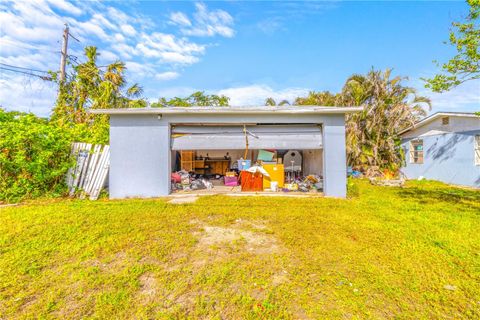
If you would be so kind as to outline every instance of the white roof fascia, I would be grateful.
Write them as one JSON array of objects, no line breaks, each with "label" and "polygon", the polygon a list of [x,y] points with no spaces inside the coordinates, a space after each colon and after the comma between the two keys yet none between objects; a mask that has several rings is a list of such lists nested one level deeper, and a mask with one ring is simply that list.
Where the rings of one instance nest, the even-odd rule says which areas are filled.
[{"label": "white roof fascia", "polygon": [[194,106],[190,107],[167,107],[153,108],[149,107],[145,108],[92,109],[88,111],[93,114],[189,114],[193,113],[216,114],[269,114],[273,113],[280,114],[333,114],[357,112],[362,111],[364,107],[332,107],[310,106],[299,106],[277,107],[260,106],[252,107],[203,107]]},{"label": "white roof fascia", "polygon": [[442,117],[453,116],[458,117],[479,118],[479,116],[474,113],[449,112],[438,112],[434,114],[424,118],[412,126],[399,132],[399,136],[405,133],[414,129],[418,129],[418,128],[423,126],[440,117]]}]

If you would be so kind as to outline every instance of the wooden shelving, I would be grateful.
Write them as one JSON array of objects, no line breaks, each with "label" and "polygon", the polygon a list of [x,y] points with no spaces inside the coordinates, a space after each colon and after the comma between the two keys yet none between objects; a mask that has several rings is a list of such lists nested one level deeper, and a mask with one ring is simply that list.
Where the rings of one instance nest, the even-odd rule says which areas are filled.
[{"label": "wooden shelving", "polygon": [[195,160],[195,151],[186,151],[182,150],[181,153],[181,169],[189,172],[194,171],[194,170],[195,164],[194,166]]}]

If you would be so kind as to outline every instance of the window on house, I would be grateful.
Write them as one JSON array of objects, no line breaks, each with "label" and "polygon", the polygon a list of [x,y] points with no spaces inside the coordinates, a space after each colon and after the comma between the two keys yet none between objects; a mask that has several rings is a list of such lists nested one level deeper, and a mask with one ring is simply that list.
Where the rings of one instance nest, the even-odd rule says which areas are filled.
[{"label": "window on house", "polygon": [[449,117],[443,117],[442,120],[442,125],[448,125],[449,123]]},{"label": "window on house", "polygon": [[424,159],[423,140],[415,140],[410,142],[410,163],[421,164],[423,164]]},{"label": "window on house", "polygon": [[480,135],[477,135],[475,136],[474,145],[475,159],[475,163],[476,165],[480,165]]}]

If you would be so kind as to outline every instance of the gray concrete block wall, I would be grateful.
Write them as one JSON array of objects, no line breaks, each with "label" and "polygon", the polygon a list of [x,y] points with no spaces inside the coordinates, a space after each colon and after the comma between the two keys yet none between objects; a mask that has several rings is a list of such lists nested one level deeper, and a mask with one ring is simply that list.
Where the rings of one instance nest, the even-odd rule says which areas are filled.
[{"label": "gray concrete block wall", "polygon": [[170,148],[170,125],[177,123],[272,123],[321,123],[323,127],[323,141],[324,145],[323,158],[318,160],[323,161],[325,195],[335,197],[346,197],[346,163],[344,114],[250,114],[240,115],[218,114],[180,114],[160,115],[161,109],[159,109],[159,114],[144,114],[110,115],[110,131],[111,163],[109,181],[111,198],[148,197],[167,196],[170,192],[171,153]]},{"label": "gray concrete block wall", "polygon": [[345,135],[345,120],[343,115],[339,116],[326,118],[323,128],[324,145],[323,156],[324,180],[324,192],[325,196],[338,197],[346,198],[346,173],[346,158]]},{"label": "gray concrete block wall", "polygon": [[147,197],[155,197],[169,193],[169,183],[165,183],[169,178],[169,171],[170,157],[166,151],[169,147],[169,126],[158,121],[157,117],[149,115],[138,115],[134,116],[112,116],[110,120],[110,157],[109,190],[110,198]]}]

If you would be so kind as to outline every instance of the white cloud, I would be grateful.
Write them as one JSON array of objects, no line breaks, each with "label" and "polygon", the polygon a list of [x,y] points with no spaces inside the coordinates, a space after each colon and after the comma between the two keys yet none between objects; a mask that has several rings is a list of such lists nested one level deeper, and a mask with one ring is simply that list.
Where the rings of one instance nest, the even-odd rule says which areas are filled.
[{"label": "white cloud", "polygon": [[[82,48],[88,45],[96,45],[100,54],[99,63],[103,65],[114,61],[120,58],[126,61],[129,81],[142,83],[143,79],[167,80],[177,78],[180,74],[171,70],[178,65],[189,65],[199,62],[209,44],[194,41],[186,35],[219,36],[233,36],[233,19],[227,12],[220,10],[209,11],[205,5],[197,3],[195,15],[190,19],[182,12],[171,13],[169,27],[175,29],[160,33],[155,22],[148,18],[129,11],[128,13],[114,7],[115,3],[98,1],[78,2],[66,0],[46,0],[22,1],[5,0],[0,2],[0,62],[13,65],[41,70],[58,70],[59,66],[62,35],[65,23],[69,24],[71,34],[81,41],[69,40],[69,54],[77,57],[79,61],[85,61]],[[49,110],[54,103],[56,95],[37,90],[25,90],[26,77],[10,72],[1,72],[0,77],[2,86],[0,102],[9,107],[24,110],[30,109],[36,113],[46,115],[45,110]],[[42,80],[31,77],[32,87],[38,87]],[[13,93],[16,99],[9,99]],[[177,33],[183,34],[180,38]]]},{"label": "white cloud", "polygon": [[146,88],[145,93],[149,98],[150,101],[157,101],[159,97],[173,98],[174,97],[184,97],[188,96],[194,92],[199,91],[198,88],[188,87],[167,87],[160,90],[156,88],[154,89],[150,88]]},{"label": "white cloud", "polygon": [[108,50],[100,50],[99,53],[100,54],[99,59],[100,60],[106,63],[111,63],[119,59],[118,55]]},{"label": "white cloud", "polygon": [[[28,54],[5,56],[0,56],[0,62],[11,65],[16,66],[21,66],[29,68],[38,69],[44,71],[48,71],[48,66],[53,67],[55,62],[60,63],[60,58],[51,55],[50,57],[45,57],[45,53],[41,52],[26,53]],[[55,60],[51,58],[55,57]]]},{"label": "white cloud", "polygon": [[160,58],[159,61],[169,63],[183,64],[186,65],[197,63],[199,60],[199,58],[195,56],[176,52],[160,52],[158,56]]},{"label": "white cloud", "polygon": [[199,60],[198,56],[203,54],[205,50],[205,46],[191,42],[184,38],[180,39],[175,37],[174,35],[156,32],[150,35],[144,34],[141,36],[141,40],[135,48],[145,56],[151,58],[157,58],[162,63],[167,63],[182,64],[186,65],[195,63]]},{"label": "white cloud", "polygon": [[253,106],[264,105],[266,99],[272,97],[277,103],[283,100],[287,100],[291,103],[293,103],[295,98],[307,95],[310,90],[306,88],[288,88],[276,90],[269,86],[264,84],[254,84],[254,85],[226,88],[218,90],[205,90],[204,88],[184,87],[170,87],[162,88],[160,92],[156,90],[146,90],[151,98],[150,101],[156,101],[160,96],[168,98],[179,97],[185,97],[197,91],[204,91],[208,94],[224,95],[230,98],[229,105],[240,107],[245,106]]},{"label": "white cloud", "polygon": [[134,36],[136,35],[136,31],[135,28],[128,24],[124,24],[126,25],[121,25],[121,27],[120,27],[124,34],[128,35],[129,36]]},{"label": "white cloud", "polygon": [[[0,11],[1,31],[2,36],[6,35],[18,41],[33,42],[43,41],[46,38],[57,38],[61,36],[61,30],[63,26],[63,21],[53,13],[48,15],[34,4],[20,5],[18,2],[9,9]],[[42,21],[46,19],[45,23],[38,21]]]},{"label": "white cloud", "polygon": [[96,23],[98,25],[107,28],[105,29],[115,30],[117,29],[117,25],[110,21],[101,14],[97,13],[96,13],[92,15],[92,17],[91,21]]},{"label": "white cloud", "polygon": [[431,99],[432,108],[429,113],[433,113],[443,111],[463,112],[480,111],[480,80],[476,80],[468,81],[443,93],[435,93],[425,87],[425,82],[421,78],[431,78],[433,76],[433,72],[423,72],[421,77],[411,79],[408,85],[417,89],[417,93],[418,95],[427,97]]},{"label": "white cloud", "polygon": [[275,32],[284,28],[279,18],[268,18],[257,23],[257,27],[263,32],[266,34],[271,35],[275,33]]},{"label": "white cloud", "polygon": [[123,42],[125,41],[125,37],[121,34],[120,33],[116,33],[114,36],[114,39],[119,42]]},{"label": "white cloud", "polygon": [[130,21],[130,19],[128,15],[121,11],[117,9],[112,7],[108,7],[107,9],[108,15],[109,16],[113,19],[112,20],[116,21],[120,24],[128,23],[126,22]]},{"label": "white cloud", "polygon": [[258,84],[254,85],[240,87],[236,87],[219,90],[216,93],[220,95],[224,95],[230,98],[230,104],[234,106],[241,106],[264,105],[266,99],[270,97],[274,99],[277,103],[284,99],[292,103],[296,97],[308,94],[309,90],[305,88],[288,88],[280,90],[275,90],[267,85]]},{"label": "white cloud", "polygon": [[151,64],[140,63],[133,61],[127,61],[125,64],[128,72],[132,75],[144,77],[147,76],[152,77],[156,74],[154,66],[150,65]]},{"label": "white cloud", "polygon": [[233,37],[235,33],[234,29],[232,28],[234,23],[233,18],[230,14],[223,10],[218,9],[218,10],[209,11],[206,5],[202,3],[195,3],[196,11],[193,15],[193,23],[189,20],[187,16],[178,12],[171,14],[170,19],[171,23],[181,26],[181,31],[184,35],[191,36],[206,36],[211,37],[217,35],[217,34],[226,37]]},{"label": "white cloud", "polygon": [[435,93],[423,88],[418,94],[429,97],[432,101],[432,112],[445,111],[455,111],[459,112],[464,111],[480,111],[480,80],[471,80],[473,81],[466,82],[459,86],[443,93]]},{"label": "white cloud", "polygon": [[53,84],[42,80],[18,75],[9,76],[3,73],[0,76],[0,105],[8,110],[14,110],[26,112],[32,112],[41,116],[48,116],[50,113],[54,103],[56,95],[56,89]]},{"label": "white cloud", "polygon": [[170,80],[178,78],[180,74],[178,72],[170,71],[166,71],[168,72],[159,73],[155,75],[155,79],[163,81]]},{"label": "white cloud", "polygon": [[36,51],[40,51],[45,52],[51,50],[51,46],[47,45],[39,44],[32,45],[27,43],[10,38],[7,34],[4,36],[0,36],[0,57],[3,58],[19,56],[31,54]]},{"label": "white cloud", "polygon": [[99,21],[94,19],[85,22],[81,22],[75,21],[70,20],[71,24],[71,30],[77,30],[79,29],[83,36],[93,35],[103,40],[104,41],[108,41],[110,38],[108,34],[104,31],[104,29]]},{"label": "white cloud", "polygon": [[129,59],[133,57],[132,56],[137,54],[137,50],[131,46],[127,44],[123,43],[116,43],[111,46],[114,51],[118,52],[119,55],[123,58]]},{"label": "white cloud", "polygon": [[181,12],[175,12],[170,14],[170,19],[172,23],[177,24],[181,26],[190,26],[192,25],[191,22],[185,14]]},{"label": "white cloud", "polygon": [[61,10],[69,13],[74,15],[78,15],[82,14],[82,10],[78,8],[71,3],[63,0],[46,0],[55,7]]}]

